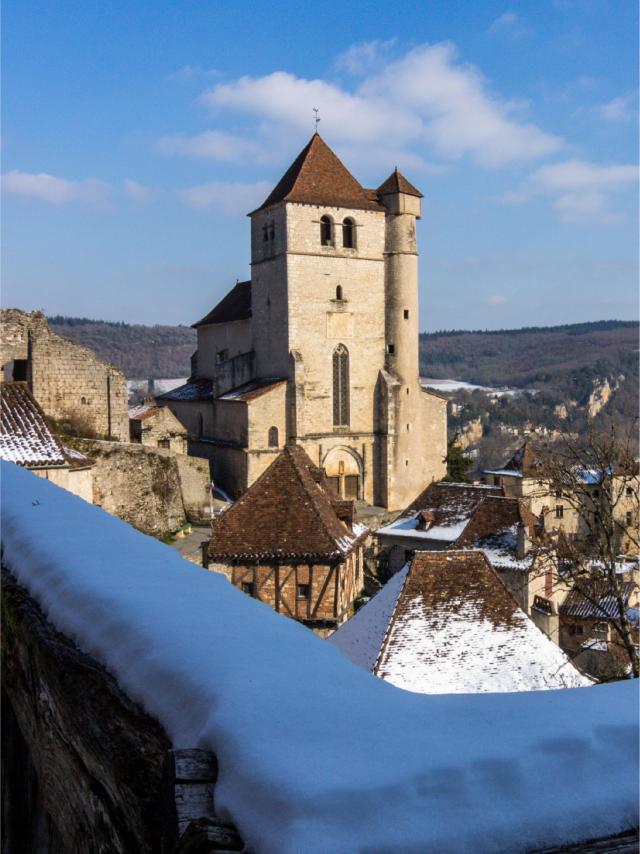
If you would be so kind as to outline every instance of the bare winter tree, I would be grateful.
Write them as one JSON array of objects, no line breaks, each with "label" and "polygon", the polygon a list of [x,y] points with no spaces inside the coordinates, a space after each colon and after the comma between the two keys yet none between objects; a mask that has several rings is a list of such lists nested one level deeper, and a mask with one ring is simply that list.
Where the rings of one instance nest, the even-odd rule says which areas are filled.
[{"label": "bare winter tree", "polygon": [[629,673],[636,677],[640,675],[637,641],[637,621],[631,616],[630,603],[637,601],[638,583],[637,559],[639,548],[639,480],[636,453],[637,421],[624,427],[612,419],[602,428],[591,427],[585,435],[557,442],[540,449],[538,488],[541,496],[546,496],[547,502],[543,509],[546,531],[555,530],[550,539],[556,552],[558,567],[558,583],[570,591],[574,601],[582,605],[582,612],[593,617],[594,624],[607,627],[605,634],[614,664],[611,675]]}]

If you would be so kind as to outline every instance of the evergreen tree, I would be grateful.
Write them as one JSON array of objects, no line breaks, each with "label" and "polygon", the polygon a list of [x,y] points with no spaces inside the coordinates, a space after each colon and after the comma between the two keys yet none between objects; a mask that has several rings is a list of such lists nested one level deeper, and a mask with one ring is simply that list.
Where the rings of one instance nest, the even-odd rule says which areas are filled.
[{"label": "evergreen tree", "polygon": [[467,473],[471,466],[471,460],[464,456],[463,451],[458,442],[459,437],[457,433],[448,441],[447,454],[445,459],[447,466],[447,474],[444,480],[451,482],[457,482],[470,483]]}]

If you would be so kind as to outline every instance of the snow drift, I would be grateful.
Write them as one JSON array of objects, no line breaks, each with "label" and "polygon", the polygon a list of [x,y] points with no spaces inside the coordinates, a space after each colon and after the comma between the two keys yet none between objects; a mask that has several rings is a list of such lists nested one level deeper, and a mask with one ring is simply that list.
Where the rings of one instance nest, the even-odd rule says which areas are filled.
[{"label": "snow drift", "polygon": [[236,590],[223,578],[183,560],[174,550],[135,531],[126,524],[28,472],[2,462],[3,562],[40,603],[51,621],[112,671],[125,691],[161,722],[177,747],[201,747],[216,752],[221,770],[215,798],[221,816],[233,819],[251,849],[268,854],[348,854],[352,852],[517,852],[621,831],[637,823],[636,685],[632,682],[578,689],[504,694],[422,696],[405,692],[364,672],[306,629]]}]

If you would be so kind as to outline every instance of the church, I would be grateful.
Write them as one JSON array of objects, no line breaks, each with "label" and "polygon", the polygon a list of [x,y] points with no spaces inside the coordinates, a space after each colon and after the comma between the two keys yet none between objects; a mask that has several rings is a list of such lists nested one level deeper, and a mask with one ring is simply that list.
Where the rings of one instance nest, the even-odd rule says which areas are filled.
[{"label": "church", "polygon": [[446,399],[420,385],[418,349],[418,256],[415,224],[421,213],[421,194],[397,169],[376,189],[364,189],[316,132],[261,206],[251,213],[251,281],[238,282],[209,313],[195,324],[198,342],[188,383],[160,397],[190,432],[190,453],[210,459],[215,482],[235,498],[244,492],[289,444],[301,445],[316,466],[323,468],[336,495],[396,510],[406,506],[427,484],[444,476],[447,441]]}]

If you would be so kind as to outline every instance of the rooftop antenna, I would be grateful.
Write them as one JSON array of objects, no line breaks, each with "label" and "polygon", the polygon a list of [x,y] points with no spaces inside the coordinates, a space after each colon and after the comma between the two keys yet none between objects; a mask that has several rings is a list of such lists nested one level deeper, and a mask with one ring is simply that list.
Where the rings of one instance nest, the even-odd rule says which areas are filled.
[{"label": "rooftop antenna", "polygon": [[314,116],[314,133],[318,133],[318,125],[321,120],[318,114],[319,112],[319,108],[313,108]]}]

